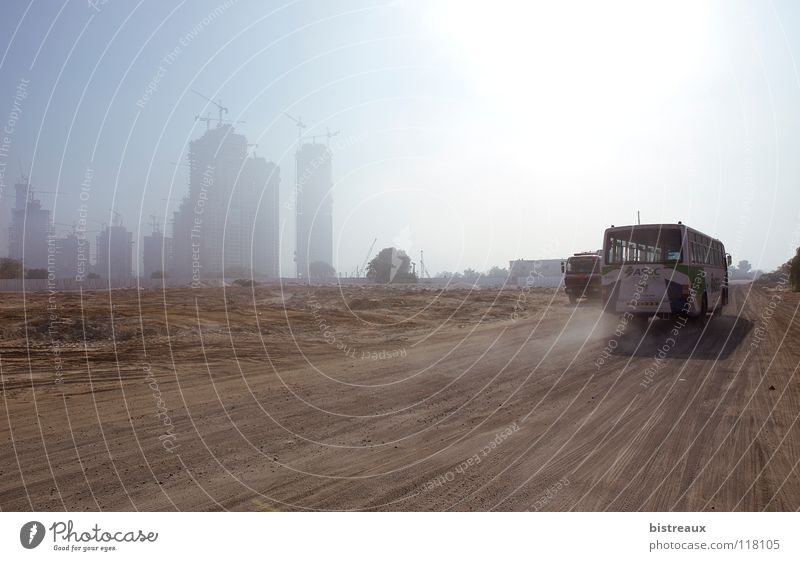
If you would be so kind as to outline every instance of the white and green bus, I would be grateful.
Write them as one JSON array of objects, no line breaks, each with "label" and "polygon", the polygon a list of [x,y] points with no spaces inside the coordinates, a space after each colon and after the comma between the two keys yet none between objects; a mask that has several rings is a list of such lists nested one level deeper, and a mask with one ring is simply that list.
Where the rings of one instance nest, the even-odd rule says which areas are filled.
[{"label": "white and green bus", "polygon": [[717,315],[728,302],[728,267],[732,261],[722,242],[678,222],[677,224],[656,224],[610,227],[605,231],[603,255],[604,260],[602,281],[605,310],[610,313],[628,313],[644,318],[656,316],[665,317],[675,314],[704,319],[710,311]]}]

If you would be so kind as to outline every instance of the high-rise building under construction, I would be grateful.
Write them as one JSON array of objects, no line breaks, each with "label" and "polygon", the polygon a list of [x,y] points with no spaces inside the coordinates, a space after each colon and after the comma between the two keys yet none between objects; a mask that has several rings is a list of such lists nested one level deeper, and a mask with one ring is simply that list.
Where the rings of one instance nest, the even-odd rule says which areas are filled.
[{"label": "high-rise building under construction", "polygon": [[52,234],[51,214],[49,210],[43,209],[40,201],[35,198],[27,179],[23,178],[20,182],[15,185],[15,205],[11,211],[11,224],[8,231],[8,254],[11,258],[21,260],[25,269],[48,268],[48,239]]},{"label": "high-rise building under construction", "polygon": [[183,199],[173,218],[172,267],[171,273],[174,278],[186,278],[196,282],[213,278],[254,275],[278,276],[278,209],[279,170],[276,165],[261,158],[248,156],[246,136],[234,132],[233,126],[220,122],[217,127],[209,128],[203,136],[191,142],[189,153],[189,192]]},{"label": "high-rise building under construction", "polygon": [[133,234],[124,227],[119,219],[115,217],[114,224],[105,226],[96,237],[97,248],[96,271],[102,278],[112,280],[121,280],[130,279],[133,274],[132,268],[133,264]]},{"label": "high-rise building under construction", "polygon": [[162,278],[166,269],[170,268],[172,252],[172,239],[165,236],[159,227],[155,227],[149,236],[143,236],[142,251],[142,276],[147,279],[154,278]]},{"label": "high-rise building under construction", "polygon": [[252,230],[251,243],[247,247],[254,271],[275,279],[280,276],[280,251],[279,198],[280,170],[278,166],[262,157],[253,156],[246,160],[242,175],[237,186],[252,203],[255,214],[254,221],[248,225]]},{"label": "high-rise building under construction", "polygon": [[78,282],[85,280],[88,275],[90,267],[90,242],[86,235],[76,230],[63,237],[55,238],[51,240],[54,246],[55,252],[54,261],[56,278],[66,278],[73,279]]},{"label": "high-rise building under construction", "polygon": [[296,154],[296,250],[295,257],[298,277],[306,279],[320,275],[314,271],[316,267],[323,264],[329,268],[333,266],[332,170],[331,153],[326,145],[313,142],[301,144]]}]

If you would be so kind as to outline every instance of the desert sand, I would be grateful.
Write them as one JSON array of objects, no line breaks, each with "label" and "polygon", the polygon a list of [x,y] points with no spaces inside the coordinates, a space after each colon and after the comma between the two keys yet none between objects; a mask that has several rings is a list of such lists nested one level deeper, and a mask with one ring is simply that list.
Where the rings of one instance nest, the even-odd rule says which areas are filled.
[{"label": "desert sand", "polygon": [[409,286],[311,286],[270,284],[254,287],[3,294],[0,306],[2,395],[0,477],[0,509],[8,510],[690,510],[797,510],[800,506],[800,384],[797,373],[800,362],[800,296],[750,284],[732,287],[732,303],[719,318],[677,326],[674,320],[653,321],[644,331],[624,325],[589,302],[570,307],[564,294],[553,289],[486,289]]}]

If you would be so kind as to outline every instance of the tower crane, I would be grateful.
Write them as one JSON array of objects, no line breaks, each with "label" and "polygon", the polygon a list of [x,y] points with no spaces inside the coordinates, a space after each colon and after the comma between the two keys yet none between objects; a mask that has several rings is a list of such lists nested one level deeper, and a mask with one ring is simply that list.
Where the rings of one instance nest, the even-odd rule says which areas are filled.
[{"label": "tower crane", "polygon": [[223,121],[223,113],[228,114],[229,109],[221,104],[221,100],[215,101],[196,90],[192,89],[191,91],[194,93],[217,107],[218,111],[218,119],[220,126]]},{"label": "tower crane", "polygon": [[311,136],[311,142],[316,144],[316,138],[324,138],[326,142],[326,146],[329,146],[331,138],[336,136],[342,131],[336,130],[338,131],[331,132],[329,128],[326,127],[326,131],[325,134],[315,135]]},{"label": "tower crane", "polygon": [[204,121],[207,126],[207,130],[211,129],[210,128],[210,123],[216,120],[218,121],[218,127],[223,123],[228,123],[235,124],[240,123],[244,123],[247,121],[239,120],[230,120],[224,119],[218,118],[220,119],[215,119],[209,116],[205,117],[201,117],[200,115],[195,116],[195,121]]},{"label": "tower crane", "polygon": [[[72,230],[72,234],[77,236],[78,230],[78,224],[74,221],[70,224],[58,222],[52,222],[53,225],[57,226],[68,227]],[[100,233],[100,230],[80,230],[82,234],[95,233]]]},{"label": "tower crane", "polygon": [[430,278],[430,275],[425,265],[423,253],[423,250],[420,250],[420,275],[424,278]]},{"label": "tower crane", "polygon": [[150,224],[152,228],[152,233],[157,234],[161,233],[161,217],[154,215],[149,215],[150,220]]},{"label": "tower crane", "polygon": [[296,118],[287,112],[285,112],[284,115],[293,121],[296,125],[298,129],[298,149],[302,143],[302,139],[303,129],[307,128],[301,117]]},{"label": "tower crane", "polygon": [[33,201],[37,193],[43,193],[46,195],[71,195],[70,191],[44,191],[40,189],[35,189],[28,184],[28,201]]},{"label": "tower crane", "polygon": [[122,226],[122,216],[120,212],[114,209],[109,209],[109,210],[112,214],[112,226],[117,227]]},{"label": "tower crane", "polygon": [[338,130],[331,132],[329,128],[326,127],[326,136],[325,134],[326,140],[326,145],[330,145],[330,139],[333,137],[338,135],[342,131]]},{"label": "tower crane", "polygon": [[56,226],[63,226],[70,227],[72,231],[72,234],[75,235],[77,231],[77,225],[74,221],[70,224],[57,222],[54,221],[50,223],[55,227]]}]

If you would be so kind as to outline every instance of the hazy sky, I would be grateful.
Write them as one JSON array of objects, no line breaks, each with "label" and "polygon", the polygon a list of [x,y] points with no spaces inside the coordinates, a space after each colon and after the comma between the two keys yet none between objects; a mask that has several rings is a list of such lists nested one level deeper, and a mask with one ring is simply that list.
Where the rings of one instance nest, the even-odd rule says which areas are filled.
[{"label": "hazy sky", "polygon": [[[6,188],[18,177],[17,158],[30,170],[34,187],[63,194],[41,196],[63,225],[77,220],[80,185],[89,166],[95,171],[88,205],[94,220],[108,222],[112,206],[122,212],[125,224],[140,234],[149,232],[149,215],[169,216],[187,189],[187,169],[171,163],[185,161],[188,141],[201,135],[206,126],[193,117],[209,109],[191,88],[221,99],[260,154],[279,163],[282,173],[283,273],[292,275],[293,225],[290,199],[297,131],[284,112],[300,115],[309,126],[307,135],[342,130],[333,142],[336,269],[348,273],[361,263],[371,242],[402,247],[416,260],[422,248],[430,272],[507,265],[508,259],[557,257],[600,247],[604,227],[635,222],[638,209],[644,222],[682,221],[722,240],[735,259],[749,259],[756,267],[771,269],[789,258],[800,241],[800,78],[794,58],[800,56],[800,5],[796,2],[623,2],[307,1],[72,1],[64,6],[44,0],[4,2],[0,28],[0,124],[16,109],[20,116],[11,129]],[[158,88],[143,99],[152,80]],[[21,82],[28,97],[17,96]]]}]

